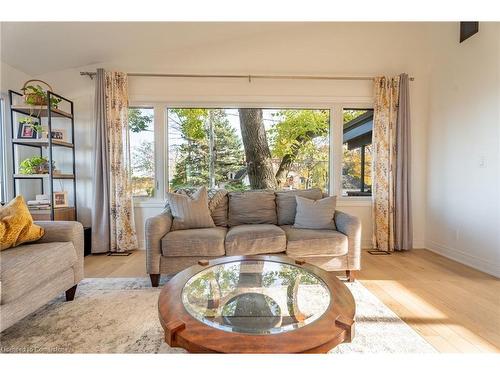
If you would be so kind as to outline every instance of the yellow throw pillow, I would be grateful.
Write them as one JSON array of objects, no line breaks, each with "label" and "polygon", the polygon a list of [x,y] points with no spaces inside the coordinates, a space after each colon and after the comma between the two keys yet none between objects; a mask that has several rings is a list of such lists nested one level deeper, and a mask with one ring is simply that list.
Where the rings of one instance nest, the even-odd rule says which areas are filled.
[{"label": "yellow throw pillow", "polygon": [[0,250],[4,250],[21,244],[27,242],[35,241],[41,238],[44,234],[44,229],[37,225],[33,224],[33,220],[28,208],[22,196],[18,196],[6,205],[7,206],[0,207]]}]

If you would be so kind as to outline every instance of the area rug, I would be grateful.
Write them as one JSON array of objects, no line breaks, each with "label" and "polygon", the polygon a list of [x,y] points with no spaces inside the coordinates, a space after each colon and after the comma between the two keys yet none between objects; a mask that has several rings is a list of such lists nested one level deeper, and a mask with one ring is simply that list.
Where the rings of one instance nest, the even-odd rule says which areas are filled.
[{"label": "area rug", "polygon": [[[186,353],[183,349],[169,347],[163,340],[163,330],[158,320],[157,305],[160,288],[151,288],[147,278],[95,278],[84,280],[79,284],[75,300],[69,303],[65,302],[62,295],[0,334],[0,351],[4,353]],[[399,318],[359,282],[346,283],[356,299],[356,334],[352,343],[339,345],[329,353],[432,353],[436,350]]]}]

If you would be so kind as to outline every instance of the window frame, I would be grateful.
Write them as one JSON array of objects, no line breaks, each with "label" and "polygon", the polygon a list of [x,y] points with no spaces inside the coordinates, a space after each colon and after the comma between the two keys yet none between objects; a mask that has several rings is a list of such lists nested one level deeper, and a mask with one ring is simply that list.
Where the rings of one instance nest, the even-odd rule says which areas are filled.
[{"label": "window frame", "polygon": [[[341,163],[340,164],[340,172],[339,179],[340,177],[339,193],[338,197],[343,199],[363,201],[372,201],[372,193],[368,196],[345,196],[341,194],[343,189],[342,184],[342,172],[343,156],[343,152],[341,149],[340,159]],[[343,105],[341,113],[341,117],[342,121],[340,137],[341,137],[341,146],[343,150],[343,114],[344,110],[374,110],[373,104],[368,105],[366,104],[362,104],[358,103],[353,105]],[[364,181],[364,175],[363,178]]]},{"label": "window frame", "polygon": [[[136,102],[128,104],[128,109],[153,109],[153,121],[154,143],[154,160],[155,158],[154,172],[155,194],[151,197],[133,196],[134,205],[137,202],[149,203],[162,201],[164,197],[162,184],[163,175],[161,172],[161,166],[163,162],[162,149],[162,141],[157,135],[163,131],[161,111],[161,104],[145,102]],[[131,153],[131,149],[129,148],[128,152]],[[130,136],[130,129],[129,131],[129,138]]]},{"label": "window frame", "polygon": [[157,187],[154,197],[146,198],[134,197],[134,207],[157,208],[163,207],[169,185],[167,180],[169,175],[168,156],[168,117],[167,112],[169,108],[226,108],[230,109],[251,108],[274,109],[278,108],[301,109],[328,109],[330,113],[329,136],[329,175],[328,179],[329,195],[336,196],[339,206],[371,206],[372,196],[350,197],[342,196],[342,177],[343,109],[373,109],[373,97],[369,97],[323,98],[313,98],[309,97],[297,98],[293,101],[270,99],[265,101],[261,99],[253,101],[246,98],[219,98],[215,101],[197,100],[186,100],[130,101],[129,107],[143,107],[154,108],[155,154],[155,182]]}]

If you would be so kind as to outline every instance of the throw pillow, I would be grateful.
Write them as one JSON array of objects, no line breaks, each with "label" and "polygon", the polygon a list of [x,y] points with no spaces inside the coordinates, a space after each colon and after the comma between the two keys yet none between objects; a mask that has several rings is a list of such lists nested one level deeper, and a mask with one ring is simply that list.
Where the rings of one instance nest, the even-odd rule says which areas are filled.
[{"label": "throw pillow", "polygon": [[13,247],[17,246],[23,243],[35,241],[41,238],[44,234],[44,229],[37,225],[33,224],[33,220],[28,208],[22,196],[18,196],[6,205],[7,206],[0,207],[0,250],[4,250]]},{"label": "throw pillow", "polygon": [[206,187],[202,187],[191,197],[185,194],[167,193],[167,198],[173,218],[172,230],[207,228],[215,227],[208,205],[208,197]]},{"label": "throw pillow", "polygon": [[336,207],[336,196],[328,197],[317,200],[313,200],[297,196],[295,196],[297,204],[295,222],[293,226],[296,228],[305,229],[336,229],[334,220],[334,216]]},{"label": "throw pillow", "polygon": [[296,190],[280,191],[276,192],[276,197],[277,215],[278,225],[290,225],[294,224],[296,213],[296,200],[295,196],[299,196],[311,199],[317,200],[322,198],[323,196],[321,189],[313,188],[315,189],[300,190]]},{"label": "throw pillow", "polygon": [[[211,215],[215,225],[219,226],[228,227],[228,191],[224,189],[215,188],[211,188],[207,190],[209,203],[208,204]],[[199,188],[193,188],[181,188],[174,191],[175,193],[180,194],[191,196],[197,192]],[[165,207],[170,213],[170,208],[167,200]]]}]

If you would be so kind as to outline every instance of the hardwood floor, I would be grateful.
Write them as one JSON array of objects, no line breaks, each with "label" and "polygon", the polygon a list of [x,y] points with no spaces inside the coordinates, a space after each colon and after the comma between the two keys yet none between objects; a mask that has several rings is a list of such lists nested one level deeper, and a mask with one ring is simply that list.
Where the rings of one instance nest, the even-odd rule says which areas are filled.
[{"label": "hardwood floor", "polygon": [[[500,352],[500,279],[490,276],[426,250],[419,249],[390,255],[372,255],[364,251],[362,257],[362,270],[355,275],[359,281],[440,352]],[[137,251],[128,256],[108,256],[102,255],[85,257],[85,277],[147,277],[145,269],[145,251]]]}]

